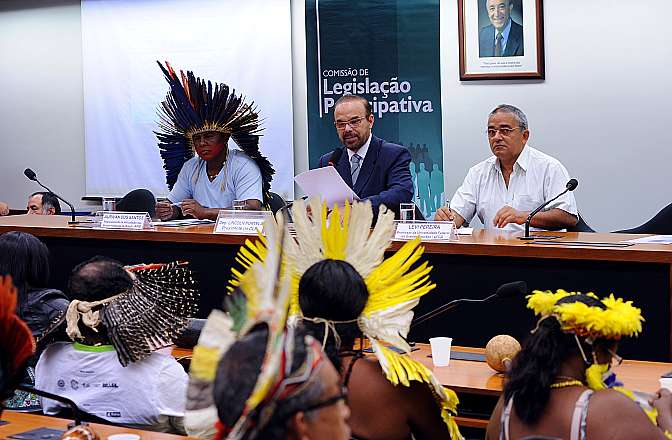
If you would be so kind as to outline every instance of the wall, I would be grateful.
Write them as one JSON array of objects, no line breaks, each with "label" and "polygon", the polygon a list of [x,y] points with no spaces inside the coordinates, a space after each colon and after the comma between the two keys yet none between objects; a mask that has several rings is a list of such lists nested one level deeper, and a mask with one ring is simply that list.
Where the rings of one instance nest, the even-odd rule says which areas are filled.
[{"label": "wall", "polygon": [[[545,4],[546,81],[460,82],[458,73],[457,10],[455,1],[441,0],[442,77],[446,190],[449,195],[459,186],[468,168],[490,154],[484,132],[487,113],[497,104],[505,102],[520,106],[528,116],[531,132],[530,144],[560,159],[580,183],[576,195],[582,214],[594,228],[605,231],[639,225],[672,200],[670,188],[671,146],[666,132],[671,121],[666,104],[672,100],[672,86],[668,80],[672,59],[672,30],[663,19],[666,2],[661,0],[634,3],[623,0],[546,0]],[[38,189],[21,175],[24,167],[33,167],[42,179],[80,206],[84,188],[84,162],[79,1],[0,0],[0,88],[3,98],[0,102],[1,159],[0,164],[0,197],[15,207],[25,206],[27,194]],[[306,152],[304,2],[292,0],[295,159],[296,173],[308,167]]]}]

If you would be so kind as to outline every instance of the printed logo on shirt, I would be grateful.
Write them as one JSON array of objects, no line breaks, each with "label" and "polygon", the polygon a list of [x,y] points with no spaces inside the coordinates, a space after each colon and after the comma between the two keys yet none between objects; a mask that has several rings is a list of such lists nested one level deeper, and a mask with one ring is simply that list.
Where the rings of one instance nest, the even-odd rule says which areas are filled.
[{"label": "printed logo on shirt", "polygon": [[118,384],[114,382],[104,382],[102,385],[103,388],[119,388]]},{"label": "printed logo on shirt", "polygon": [[107,417],[121,417],[121,412],[117,411],[107,411],[106,414]]},{"label": "printed logo on shirt", "polygon": [[72,379],[70,383],[71,387],[73,390],[77,390],[79,388],[79,384],[76,380]]},{"label": "printed logo on shirt", "polygon": [[60,389],[64,389],[65,387],[65,381],[63,379],[59,379],[57,382],[57,387]]}]

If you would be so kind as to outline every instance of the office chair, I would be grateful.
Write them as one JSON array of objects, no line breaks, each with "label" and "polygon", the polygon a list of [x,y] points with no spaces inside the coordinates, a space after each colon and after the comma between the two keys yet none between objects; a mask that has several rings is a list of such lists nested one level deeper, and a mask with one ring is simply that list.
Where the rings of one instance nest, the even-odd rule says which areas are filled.
[{"label": "office chair", "polygon": [[653,234],[668,235],[672,234],[672,203],[670,203],[660,211],[652,218],[650,220],[639,226],[634,228],[617,231],[618,233],[641,234]]}]

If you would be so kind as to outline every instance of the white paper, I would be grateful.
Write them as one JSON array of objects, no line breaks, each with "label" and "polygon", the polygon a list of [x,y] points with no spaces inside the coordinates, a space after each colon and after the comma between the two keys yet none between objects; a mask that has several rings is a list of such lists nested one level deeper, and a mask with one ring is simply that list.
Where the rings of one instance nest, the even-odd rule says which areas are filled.
[{"label": "white paper", "polygon": [[450,222],[416,221],[412,222],[397,222],[394,240],[411,240],[419,236],[424,241],[448,241],[456,238],[455,233],[454,223]]},{"label": "white paper", "polygon": [[322,167],[301,173],[294,178],[295,182],[300,186],[309,198],[314,197],[319,197],[323,202],[324,200],[329,208],[335,205],[343,206],[346,201],[360,200],[354,192],[341,177],[333,166]]},{"label": "white paper", "polygon": [[457,235],[472,235],[473,233],[474,228],[468,227],[464,227],[460,228],[457,228],[455,231]]},{"label": "white paper", "polygon": [[171,227],[180,227],[197,225],[214,223],[214,221],[209,219],[191,219],[187,218],[189,219],[185,219],[162,221],[156,221],[152,223],[156,226]]},{"label": "white paper", "polygon": [[672,235],[652,235],[650,236],[623,241],[626,243],[647,244],[672,244]]}]

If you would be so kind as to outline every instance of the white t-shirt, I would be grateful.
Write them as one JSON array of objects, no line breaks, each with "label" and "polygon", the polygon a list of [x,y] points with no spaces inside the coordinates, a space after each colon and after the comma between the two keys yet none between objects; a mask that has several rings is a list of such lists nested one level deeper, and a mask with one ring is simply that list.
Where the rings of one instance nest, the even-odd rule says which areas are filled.
[{"label": "white t-shirt", "polygon": [[[183,417],[185,407],[188,376],[182,367],[172,356],[155,352],[143,360],[124,367],[119,363],[116,352],[112,346],[91,347],[75,343],[58,342],[50,345],[42,354],[37,364],[35,385],[37,389],[47,391],[73,400],[80,409],[115,423],[138,425],[159,425],[164,416]],[[65,405],[49,399],[42,399],[42,407],[45,414],[56,414]]]},{"label": "white t-shirt", "polygon": [[262,201],[262,179],[260,170],[255,161],[240,150],[234,149],[229,149],[227,159],[222,169],[212,182],[207,177],[206,161],[196,156],[185,162],[179,174],[176,182],[168,196],[169,200],[173,203],[178,203],[190,198],[195,200],[206,208],[231,208],[234,200],[243,200],[254,199]]},{"label": "white t-shirt", "polygon": [[[515,163],[507,188],[498,159],[494,155],[470,169],[463,183],[450,201],[450,208],[458,213],[469,223],[476,214],[486,229],[498,229],[492,224],[496,214],[505,204],[519,211],[532,211],[545,202],[564,191],[570,177],[565,167],[556,159],[538,150],[526,145]],[[548,205],[544,210],[558,208],[576,216],[578,211],[573,193],[569,192]],[[502,229],[513,231],[523,231],[524,225],[509,223]]]}]

